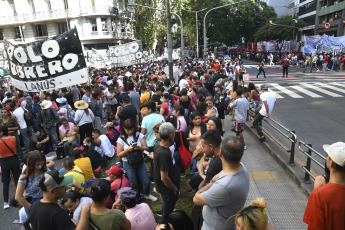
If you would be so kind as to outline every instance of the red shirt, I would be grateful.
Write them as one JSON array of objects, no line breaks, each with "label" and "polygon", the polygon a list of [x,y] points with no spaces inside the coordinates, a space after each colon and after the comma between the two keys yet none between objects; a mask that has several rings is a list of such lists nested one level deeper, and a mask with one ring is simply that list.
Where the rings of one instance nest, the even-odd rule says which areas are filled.
[{"label": "red shirt", "polygon": [[220,67],[219,63],[216,63],[214,66],[214,67],[216,70],[217,72],[220,68]]},{"label": "red shirt", "polygon": [[123,175],[122,180],[122,184],[120,188],[121,181],[121,178],[118,178],[113,181],[109,181],[111,182],[111,191],[112,191],[116,194],[115,198],[115,202],[116,201],[118,197],[117,193],[119,189],[125,187],[130,187],[130,183],[128,179]]},{"label": "red shirt", "polygon": [[324,63],[328,63],[328,56],[325,56],[324,59]]},{"label": "red shirt", "polygon": [[312,230],[315,229],[319,230],[324,229],[341,230],[345,230],[345,185],[341,185],[332,183],[328,183],[314,190],[310,195],[304,215],[303,220],[308,226],[308,230]]}]

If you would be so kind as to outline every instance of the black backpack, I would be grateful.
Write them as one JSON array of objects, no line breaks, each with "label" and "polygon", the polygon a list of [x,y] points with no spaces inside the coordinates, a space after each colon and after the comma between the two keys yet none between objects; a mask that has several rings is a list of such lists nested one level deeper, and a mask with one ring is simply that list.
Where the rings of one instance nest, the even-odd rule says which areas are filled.
[{"label": "black backpack", "polygon": [[[134,150],[126,154],[127,159],[127,163],[132,166],[136,166],[140,165],[143,161],[143,156],[142,151],[138,150]],[[130,146],[124,138],[124,136],[121,136],[121,139],[129,146]],[[135,136],[134,140],[136,143],[140,134],[137,136]]]},{"label": "black backpack", "polygon": [[32,126],[34,124],[35,120],[35,118],[34,113],[33,113],[27,109],[22,107],[22,108],[24,111],[24,119],[27,125],[28,126]]}]

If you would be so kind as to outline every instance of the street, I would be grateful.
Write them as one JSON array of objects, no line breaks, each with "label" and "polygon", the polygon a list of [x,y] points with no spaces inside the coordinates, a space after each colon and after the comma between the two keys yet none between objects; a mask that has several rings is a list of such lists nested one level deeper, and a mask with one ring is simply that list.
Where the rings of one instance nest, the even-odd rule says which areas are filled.
[{"label": "street", "polygon": [[[270,91],[277,93],[277,101],[273,112],[270,117],[275,120],[290,130],[296,132],[298,139],[303,141],[308,144],[312,144],[313,148],[325,156],[325,154],[322,148],[322,144],[331,144],[338,141],[344,141],[343,131],[345,127],[344,114],[345,80],[345,73],[337,72],[328,72],[324,73],[313,70],[313,73],[303,73],[303,68],[297,67],[289,67],[289,78],[282,78],[282,67],[278,65],[270,66],[266,65],[265,68],[267,79],[264,78],[262,74],[256,79],[257,69],[257,64],[250,62],[245,63],[247,73],[250,73],[250,80],[253,81],[260,92],[260,84],[267,84]],[[299,150],[296,145],[297,158],[302,160],[305,166],[306,158]],[[279,134],[274,132],[274,135]]]}]

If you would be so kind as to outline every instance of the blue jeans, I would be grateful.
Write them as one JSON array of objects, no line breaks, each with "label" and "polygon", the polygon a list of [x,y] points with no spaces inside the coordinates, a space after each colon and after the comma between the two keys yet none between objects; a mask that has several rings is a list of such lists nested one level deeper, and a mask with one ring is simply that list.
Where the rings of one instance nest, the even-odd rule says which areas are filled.
[{"label": "blue jeans", "polygon": [[21,135],[22,135],[25,147],[28,152],[30,149],[29,143],[33,140],[32,137],[32,130],[31,126],[27,126],[27,128],[21,129],[20,130]]},{"label": "blue jeans", "polygon": [[45,128],[47,133],[48,134],[49,134],[52,139],[52,143],[54,148],[56,148],[56,147],[58,143],[57,133],[56,130],[56,126],[52,126],[52,127],[48,129],[49,128]]},{"label": "blue jeans", "polygon": [[137,175],[138,175],[140,179],[142,184],[143,184],[145,196],[150,194],[150,182],[149,177],[146,166],[144,160],[143,161],[140,165],[136,166],[129,165],[127,162],[128,161],[123,161],[123,166],[128,176],[130,183],[133,184],[133,183],[137,184]]},{"label": "blue jeans", "polygon": [[196,171],[197,173],[197,162],[192,156],[191,160],[192,164],[192,169],[190,173],[191,175],[195,173]]},{"label": "blue jeans", "polygon": [[104,112],[102,99],[100,98],[98,101],[98,102],[101,106],[102,116],[102,118],[106,118],[105,112]]},{"label": "blue jeans", "polygon": [[313,71],[312,70],[312,68],[309,63],[305,66],[305,67],[303,71],[303,74],[305,72],[307,68],[309,68],[309,72]]}]

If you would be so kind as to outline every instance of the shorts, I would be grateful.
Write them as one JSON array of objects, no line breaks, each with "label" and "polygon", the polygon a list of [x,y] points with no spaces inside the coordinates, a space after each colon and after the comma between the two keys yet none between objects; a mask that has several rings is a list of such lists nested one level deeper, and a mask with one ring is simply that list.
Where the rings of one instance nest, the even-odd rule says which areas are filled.
[{"label": "shorts", "polygon": [[244,129],[244,123],[238,123],[235,119],[234,125],[234,129],[236,133],[242,133]]}]

